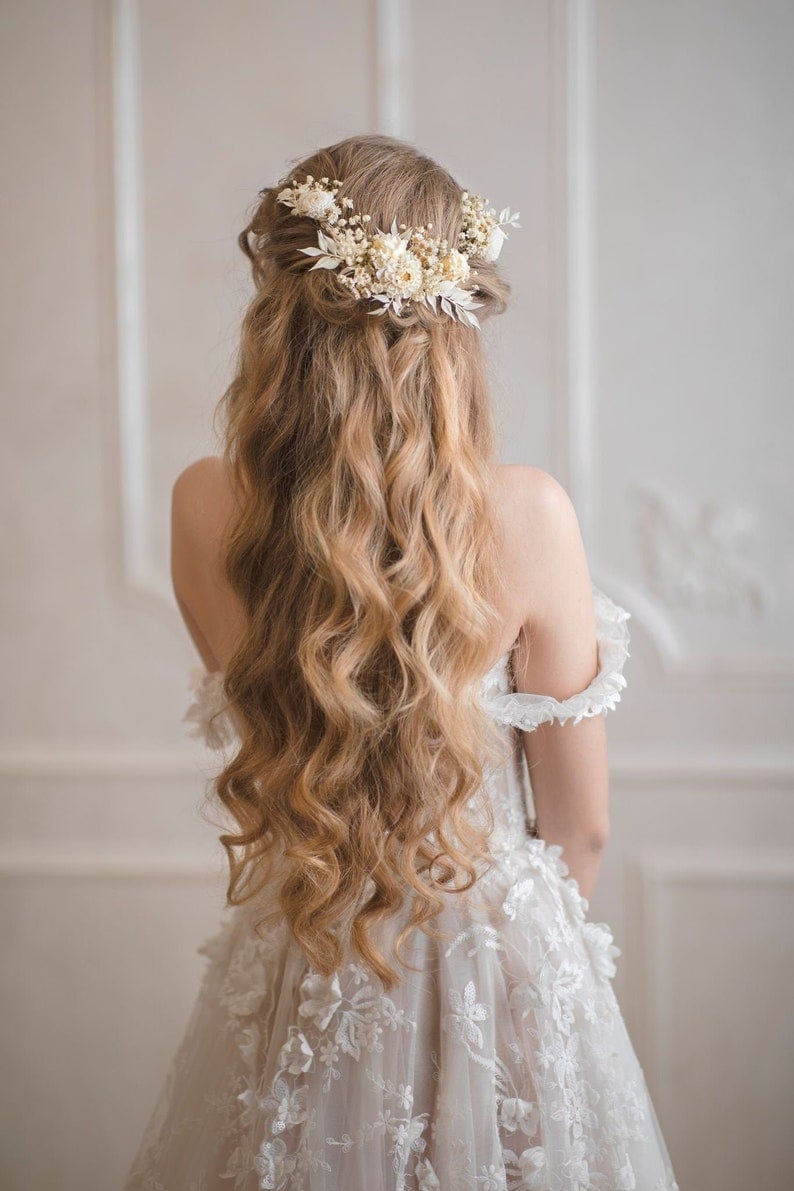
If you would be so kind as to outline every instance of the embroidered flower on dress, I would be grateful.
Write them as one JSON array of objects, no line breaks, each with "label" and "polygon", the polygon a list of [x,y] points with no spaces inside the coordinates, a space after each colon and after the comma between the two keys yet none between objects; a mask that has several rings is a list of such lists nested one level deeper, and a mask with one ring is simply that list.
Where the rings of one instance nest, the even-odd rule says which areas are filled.
[{"label": "embroidered flower on dress", "polygon": [[584,922],[583,927],[583,937],[594,967],[599,975],[605,979],[612,979],[616,974],[616,966],[612,959],[622,954],[621,949],[614,944],[612,932],[606,923],[600,923]]},{"label": "embroidered flower on dress", "polygon": [[285,1143],[280,1137],[272,1140],[267,1140],[263,1142],[254,1163],[256,1171],[261,1177],[260,1188],[274,1188],[278,1186],[281,1179],[288,1169],[291,1170],[291,1162],[288,1166],[287,1151]]},{"label": "embroidered flower on dress", "polygon": [[479,1047],[483,1046],[483,1038],[482,1031],[476,1023],[488,1019],[488,1010],[486,1005],[476,1001],[476,992],[474,982],[470,980],[465,987],[463,997],[454,989],[448,989],[448,997],[453,1010],[445,1019],[454,1029],[458,1037]]},{"label": "embroidered flower on dress", "polygon": [[537,1106],[531,1102],[518,1098],[507,1098],[502,1101],[500,1109],[500,1124],[509,1132],[520,1130],[528,1137],[532,1137],[537,1130],[539,1122],[539,1115]]},{"label": "embroidered flower on dress", "polygon": [[405,1161],[410,1153],[424,1150],[426,1143],[422,1136],[427,1123],[426,1114],[409,1120],[396,1122],[390,1129],[390,1134],[394,1143],[395,1153],[399,1160]]},{"label": "embroidered flower on dress", "polygon": [[304,1084],[292,1090],[283,1079],[278,1078],[274,1082],[272,1095],[263,1101],[263,1106],[266,1111],[272,1111],[274,1115],[271,1124],[271,1129],[273,1133],[283,1132],[286,1128],[297,1125],[306,1120],[308,1087]]},{"label": "embroidered flower on dress", "polygon": [[508,919],[514,920],[520,905],[531,898],[534,890],[534,880],[531,878],[526,878],[511,887],[508,894],[503,903],[502,909]]},{"label": "embroidered flower on dress", "polygon": [[182,722],[188,725],[188,734],[195,738],[204,739],[210,749],[221,750],[233,744],[236,732],[235,726],[228,711],[223,690],[224,675],[222,671],[207,671],[202,667],[197,666],[191,668],[189,676],[189,689],[193,699],[182,718]]},{"label": "embroidered flower on dress", "polygon": [[328,1039],[321,1043],[319,1050],[319,1056],[320,1062],[329,1066],[334,1064],[337,1061],[339,1053],[339,1046],[332,1040]]},{"label": "embroidered flower on dress", "polygon": [[545,1151],[540,1147],[532,1147],[523,1151],[518,1160],[519,1169],[527,1191],[543,1191],[545,1184],[546,1158]]},{"label": "embroidered flower on dress", "polygon": [[303,1032],[291,1026],[287,1042],[282,1046],[279,1056],[279,1066],[294,1075],[308,1071],[312,1067],[314,1055]]},{"label": "embroidered flower on dress", "polygon": [[342,998],[338,973],[328,977],[315,973],[307,976],[300,985],[301,999],[298,1010],[300,1015],[311,1018],[320,1030],[324,1030],[341,1004]]}]

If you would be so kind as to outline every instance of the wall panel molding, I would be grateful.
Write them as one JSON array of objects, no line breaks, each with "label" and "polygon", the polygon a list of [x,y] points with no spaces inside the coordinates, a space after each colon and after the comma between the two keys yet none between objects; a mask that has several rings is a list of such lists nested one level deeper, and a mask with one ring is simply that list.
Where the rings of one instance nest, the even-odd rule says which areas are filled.
[{"label": "wall panel molding", "polygon": [[701,846],[669,846],[642,850],[625,869],[626,935],[632,962],[627,981],[628,1000],[632,1010],[632,1032],[643,1055],[650,1081],[659,1095],[660,1104],[670,1104],[681,1089],[672,1086],[667,1076],[667,1056],[675,1045],[674,1030],[664,1013],[669,1007],[664,994],[667,981],[676,978],[666,967],[663,951],[668,936],[665,932],[665,901],[673,890],[721,887],[731,890],[738,886],[755,886],[780,890],[794,888],[794,849],[752,845],[746,848]]},{"label": "wall panel molding", "polygon": [[137,599],[172,620],[174,607],[169,578],[157,568],[153,555],[148,370],[146,331],[146,282],[143,258],[145,232],[143,212],[143,157],[141,109],[140,13],[138,0],[105,0],[103,29],[106,60],[100,84],[107,96],[110,121],[103,131],[110,185],[107,189],[111,279],[109,286],[113,316],[111,334],[113,346],[107,369],[109,385],[115,398],[107,410],[108,433],[106,466],[115,514],[109,526],[108,554],[115,562],[122,594]]},{"label": "wall panel molding", "polygon": [[560,327],[555,372],[553,455],[556,470],[568,488],[576,508],[593,573],[599,585],[628,607],[649,638],[661,676],[672,689],[704,688],[718,678],[735,689],[773,690],[794,680],[794,658],[767,651],[739,656],[701,652],[688,644],[671,610],[653,592],[624,577],[602,557],[599,512],[599,476],[596,443],[599,398],[596,363],[598,325],[596,259],[596,177],[598,153],[595,130],[598,98],[596,51],[598,8],[593,0],[566,0],[565,4],[553,7],[553,120],[557,159],[551,170],[557,209],[565,211],[565,227],[557,236],[556,253],[564,297],[557,303],[556,319]]},{"label": "wall panel molding", "polygon": [[210,853],[192,852],[155,852],[148,850],[121,852],[114,852],[104,849],[100,852],[51,850],[46,848],[6,850],[0,854],[0,878],[109,879],[142,881],[152,879],[166,879],[180,881],[198,881],[204,884],[215,884],[221,877],[212,865],[217,858]]},{"label": "wall panel molding", "polygon": [[412,5],[411,0],[374,0],[375,31],[374,76],[374,112],[375,126],[381,133],[409,140],[413,138],[412,88],[410,74],[411,51]]},{"label": "wall panel molding", "polygon": [[[175,749],[83,747],[60,748],[32,746],[0,749],[0,778],[33,777],[52,779],[56,793],[59,780],[66,777],[119,777],[180,778],[188,780],[209,780],[222,764],[217,753],[202,749],[194,755]],[[614,781],[627,784],[652,785],[683,783],[753,788],[756,784],[794,786],[794,757],[783,755],[754,759],[742,754],[728,755],[722,750],[714,758],[695,756],[671,757],[667,754],[614,754],[610,759],[610,775]]]}]

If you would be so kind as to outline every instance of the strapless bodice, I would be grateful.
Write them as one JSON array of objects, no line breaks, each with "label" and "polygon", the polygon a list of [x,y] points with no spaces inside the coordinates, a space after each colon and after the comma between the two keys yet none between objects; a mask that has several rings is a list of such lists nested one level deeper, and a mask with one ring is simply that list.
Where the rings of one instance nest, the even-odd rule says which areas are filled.
[{"label": "strapless bodice", "polygon": [[[531,731],[544,723],[555,720],[564,723],[571,719],[576,723],[583,719],[615,708],[627,683],[622,670],[629,655],[630,636],[627,621],[631,615],[594,586],[593,591],[598,657],[598,671],[586,688],[561,701],[548,694],[515,691],[510,662],[514,647],[503,654],[481,679],[478,694],[480,702],[497,723],[507,728]],[[223,670],[208,671],[202,665],[192,668],[189,677],[191,701],[183,718],[191,735],[201,739],[212,749],[222,749],[233,744],[236,734],[233,722],[224,709]]]},{"label": "strapless bodice", "polygon": [[[483,788],[493,806],[496,826],[490,840],[492,851],[509,851],[534,833],[534,812],[531,805],[531,786],[521,734],[553,720],[563,723],[597,715],[615,707],[626,684],[622,669],[629,654],[628,614],[594,586],[593,590],[598,654],[598,671],[586,688],[561,701],[547,694],[516,691],[510,664],[512,649],[504,653],[483,677],[479,685],[478,697],[485,710],[504,731],[506,748],[504,765],[486,770]],[[183,717],[191,735],[200,738],[213,750],[224,750],[233,746],[237,736],[233,720],[225,709],[222,670],[208,671],[202,667],[195,667],[190,674],[191,703]],[[482,810],[481,795],[479,791],[467,808],[471,816],[479,819]]]}]

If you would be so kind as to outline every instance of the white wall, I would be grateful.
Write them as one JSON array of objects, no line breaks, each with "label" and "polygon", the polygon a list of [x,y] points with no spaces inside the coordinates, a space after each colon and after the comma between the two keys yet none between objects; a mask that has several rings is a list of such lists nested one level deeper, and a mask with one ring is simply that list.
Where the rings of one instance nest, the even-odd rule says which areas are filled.
[{"label": "white wall", "polygon": [[167,572],[168,501],[173,477],[192,458],[215,449],[208,418],[228,376],[248,279],[234,239],[258,190],[304,152],[357,131],[395,131],[436,155],[470,188],[523,214],[502,260],[514,286],[515,308],[489,332],[503,460],[531,462],[557,473],[576,500],[596,581],[632,612],[633,645],[624,704],[610,719],[614,834],[590,913],[611,923],[622,949],[617,987],[684,1191],[778,1191],[793,1181],[791,1000],[794,873],[792,782],[792,511],[790,471],[792,360],[792,153],[794,7],[776,0],[573,0],[270,2],[263,0],[6,0],[1,9],[4,327],[0,472],[5,514],[2,731],[0,745],[3,1135],[0,1181],[5,1189],[102,1191],[120,1183],[182,1028],[203,962],[194,949],[214,927],[223,892],[222,849],[197,809],[212,764],[182,732],[187,670],[195,658],[172,601]]}]

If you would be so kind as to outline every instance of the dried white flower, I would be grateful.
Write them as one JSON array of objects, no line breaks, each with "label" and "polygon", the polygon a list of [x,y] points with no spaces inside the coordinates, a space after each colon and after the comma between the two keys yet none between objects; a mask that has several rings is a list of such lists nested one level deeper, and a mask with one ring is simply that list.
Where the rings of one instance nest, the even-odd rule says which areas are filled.
[{"label": "dried white flower", "polygon": [[319,222],[327,219],[336,204],[331,194],[321,191],[308,191],[298,195],[295,207],[296,214],[304,215]]},{"label": "dried white flower", "polygon": [[377,232],[370,240],[370,254],[373,265],[376,269],[385,267],[407,251],[406,238],[403,234]]},{"label": "dried white flower", "polygon": [[444,279],[457,284],[464,282],[470,277],[470,267],[467,257],[457,249],[452,249],[442,258],[441,263]]},{"label": "dried white flower", "polygon": [[319,223],[317,244],[299,250],[315,260],[311,268],[336,271],[338,279],[356,298],[373,300],[380,305],[371,314],[383,314],[390,308],[400,315],[406,301],[424,301],[427,305],[471,326],[480,326],[474,312],[481,304],[474,300],[474,291],[464,288],[471,276],[470,257],[495,262],[506,238],[505,226],[519,227],[518,216],[505,207],[498,217],[483,198],[462,193],[462,225],[456,246],[450,248],[446,240],[430,235],[430,227],[410,227],[393,221],[389,232],[369,227],[371,216],[354,212],[351,198],[336,199],[343,183],[325,178],[316,180],[309,174],[304,181],[282,189],[276,198],[296,215],[308,217]]},{"label": "dried white flower", "polygon": [[398,253],[375,271],[382,290],[389,297],[410,300],[417,296],[422,286],[422,267],[417,257],[411,252]]},{"label": "dried white flower", "polygon": [[295,215],[310,218],[321,223],[335,224],[341,215],[341,208],[335,198],[340,184],[338,182],[329,187],[327,178],[316,182],[310,175],[305,182],[282,189],[277,196],[277,201],[291,208]]}]

